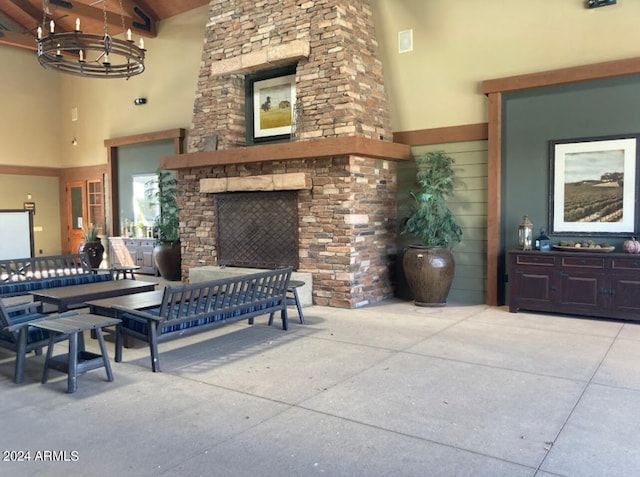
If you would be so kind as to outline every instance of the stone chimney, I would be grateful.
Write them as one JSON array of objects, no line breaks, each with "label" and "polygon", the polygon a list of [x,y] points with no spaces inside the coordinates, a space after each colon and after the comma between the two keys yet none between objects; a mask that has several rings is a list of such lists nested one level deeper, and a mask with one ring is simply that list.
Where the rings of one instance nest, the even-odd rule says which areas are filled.
[{"label": "stone chimney", "polygon": [[391,141],[390,118],[385,96],[382,65],[379,56],[371,9],[368,0],[352,0],[348,2],[333,0],[211,0],[201,68],[188,147],[189,152],[206,150],[208,138],[217,135],[219,149],[227,149],[246,145],[245,128],[245,95],[244,74],[295,64],[298,118],[296,125],[296,141],[323,137],[360,136]]},{"label": "stone chimney", "polygon": [[[216,190],[209,188],[209,184],[245,183],[244,192],[256,184],[284,183],[276,177],[302,177],[303,186],[297,189],[297,209],[299,270],[313,275],[313,300],[315,304],[351,308],[376,302],[393,295],[389,270],[391,258],[395,253],[396,181],[396,161],[409,159],[409,147],[393,143],[381,64],[369,0],[211,0],[187,154],[170,158],[163,167],[177,170],[181,215],[181,235],[184,278],[192,267],[217,264]],[[245,75],[263,72],[280,67],[291,67],[295,74],[295,135],[287,142],[246,147]]]}]

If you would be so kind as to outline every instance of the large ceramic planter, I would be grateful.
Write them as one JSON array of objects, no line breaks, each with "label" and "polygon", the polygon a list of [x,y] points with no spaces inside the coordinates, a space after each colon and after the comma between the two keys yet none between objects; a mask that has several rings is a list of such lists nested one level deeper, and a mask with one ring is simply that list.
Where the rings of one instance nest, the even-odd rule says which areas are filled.
[{"label": "large ceramic planter", "polygon": [[90,264],[92,268],[99,268],[103,258],[104,252],[104,247],[101,243],[99,238],[94,241],[90,241],[82,242],[78,250],[79,253],[87,253]]},{"label": "large ceramic planter", "polygon": [[414,295],[416,306],[444,306],[446,302],[454,276],[455,264],[452,252],[447,247],[429,247],[412,245],[405,252],[403,259],[403,268],[406,279]]},{"label": "large ceramic planter", "polygon": [[161,276],[166,280],[175,281],[181,280],[181,243],[163,242],[154,247],[154,260]]}]

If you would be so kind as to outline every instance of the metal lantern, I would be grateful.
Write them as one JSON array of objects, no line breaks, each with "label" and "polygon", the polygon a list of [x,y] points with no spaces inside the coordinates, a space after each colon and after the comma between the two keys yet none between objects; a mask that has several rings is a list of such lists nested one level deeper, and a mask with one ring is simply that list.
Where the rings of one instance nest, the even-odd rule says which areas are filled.
[{"label": "metal lantern", "polygon": [[532,250],[533,234],[533,224],[528,217],[528,215],[524,215],[523,221],[518,227],[518,238],[519,246],[521,250]]},{"label": "metal lantern", "polygon": [[546,251],[551,250],[551,243],[550,239],[546,234],[545,228],[540,228],[540,235],[536,238],[535,243],[535,250]]}]

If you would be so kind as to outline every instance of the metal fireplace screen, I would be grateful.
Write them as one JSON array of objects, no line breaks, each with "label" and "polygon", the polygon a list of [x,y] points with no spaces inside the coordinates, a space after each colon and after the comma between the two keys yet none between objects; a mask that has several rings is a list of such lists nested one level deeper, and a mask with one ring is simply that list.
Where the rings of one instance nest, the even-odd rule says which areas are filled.
[{"label": "metal fireplace screen", "polygon": [[257,268],[274,268],[290,266],[297,270],[298,264],[298,228],[297,191],[279,191],[277,192],[248,192],[221,194],[216,194],[215,198],[217,233],[217,252],[219,265],[239,266]]}]

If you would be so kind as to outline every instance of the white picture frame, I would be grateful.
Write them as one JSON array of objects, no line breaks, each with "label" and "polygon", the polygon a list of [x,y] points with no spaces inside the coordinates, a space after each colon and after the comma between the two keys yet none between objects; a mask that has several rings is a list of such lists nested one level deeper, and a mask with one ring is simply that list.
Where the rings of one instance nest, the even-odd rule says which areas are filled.
[{"label": "white picture frame", "polygon": [[637,206],[636,202],[637,178],[637,137],[600,138],[576,140],[551,141],[551,152],[550,217],[551,233],[558,234],[566,233],[583,234],[628,234],[635,233],[637,229]]}]

